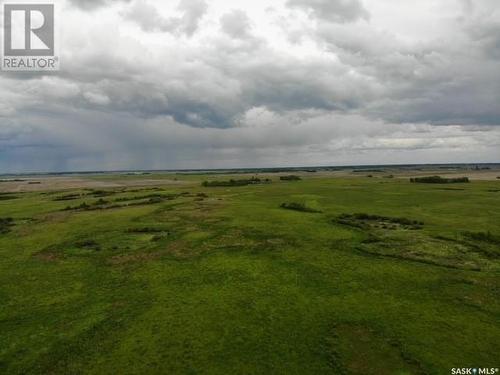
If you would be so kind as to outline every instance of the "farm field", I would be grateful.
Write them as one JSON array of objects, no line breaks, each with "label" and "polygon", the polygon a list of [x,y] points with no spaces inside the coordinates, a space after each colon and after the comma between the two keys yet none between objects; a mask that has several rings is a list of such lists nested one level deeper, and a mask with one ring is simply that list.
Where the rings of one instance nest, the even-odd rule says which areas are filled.
[{"label": "farm field", "polygon": [[56,184],[45,191],[33,185],[32,191],[2,191],[0,197],[0,374],[449,374],[452,368],[481,367],[498,368],[500,359],[500,178],[449,184],[410,183],[409,178],[384,178],[375,174],[372,178],[357,176],[304,175],[301,180],[283,180],[271,173],[242,186],[217,186],[217,181],[243,178],[227,174],[159,176],[81,176],[82,187]]}]

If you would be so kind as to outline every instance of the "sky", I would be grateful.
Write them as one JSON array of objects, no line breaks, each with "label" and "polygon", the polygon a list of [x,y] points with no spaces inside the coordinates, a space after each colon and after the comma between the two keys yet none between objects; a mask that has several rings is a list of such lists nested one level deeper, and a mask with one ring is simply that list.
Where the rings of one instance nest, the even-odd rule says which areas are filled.
[{"label": "sky", "polygon": [[60,39],[61,69],[56,72],[0,72],[0,173],[103,170],[229,168],[340,165],[500,162],[500,4],[495,0],[228,0],[55,0]]}]

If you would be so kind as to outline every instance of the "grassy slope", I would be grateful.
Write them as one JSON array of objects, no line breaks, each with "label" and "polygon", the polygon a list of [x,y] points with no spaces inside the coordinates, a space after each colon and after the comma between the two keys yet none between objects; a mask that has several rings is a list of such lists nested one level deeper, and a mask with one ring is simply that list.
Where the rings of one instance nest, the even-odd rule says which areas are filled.
[{"label": "grassy slope", "polygon": [[[498,187],[498,182],[477,182],[452,187],[465,190],[445,190],[443,186],[410,184],[404,180],[360,179],[319,179],[234,188],[166,188],[170,191],[206,192],[210,197],[198,202],[193,195],[157,204],[88,212],[62,212],[57,210],[97,198],[58,202],[51,201],[57,194],[25,194],[19,199],[0,202],[0,217],[14,216],[18,222],[11,232],[0,237],[0,373],[76,374],[81,373],[208,373],[285,373],[289,374],[348,373],[448,373],[451,367],[498,366],[500,347],[500,278],[498,258],[483,259],[481,272],[362,252],[366,232],[331,222],[338,214],[360,212],[425,221],[423,231],[399,231],[397,235],[419,243],[416,238],[430,239],[437,235],[455,239],[463,231],[490,231],[500,236],[500,193],[487,191]],[[318,214],[279,209],[280,202],[298,201],[323,212]],[[128,233],[129,228],[154,227],[169,234],[152,242],[153,233]],[[99,249],[81,247],[76,244],[91,239],[99,244]],[[149,193],[120,193],[116,198]]]}]

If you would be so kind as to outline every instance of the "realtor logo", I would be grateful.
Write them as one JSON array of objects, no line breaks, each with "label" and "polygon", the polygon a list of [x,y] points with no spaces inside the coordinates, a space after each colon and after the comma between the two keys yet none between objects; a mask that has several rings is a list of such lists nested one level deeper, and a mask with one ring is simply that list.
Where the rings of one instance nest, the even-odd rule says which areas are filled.
[{"label": "realtor logo", "polygon": [[9,3],[3,3],[3,45],[2,70],[27,71],[34,71],[59,70],[59,58],[56,54],[56,42],[55,5],[52,3]]}]

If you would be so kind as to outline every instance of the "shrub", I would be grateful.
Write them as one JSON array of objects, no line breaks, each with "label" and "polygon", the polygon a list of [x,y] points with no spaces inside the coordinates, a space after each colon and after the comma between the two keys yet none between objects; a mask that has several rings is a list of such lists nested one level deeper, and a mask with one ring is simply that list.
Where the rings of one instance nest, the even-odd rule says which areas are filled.
[{"label": "shrub", "polygon": [[108,201],[107,201],[102,198],[99,199],[95,202],[92,204],[98,206],[107,204],[110,202]]},{"label": "shrub", "polygon": [[10,232],[10,228],[14,225],[14,221],[13,218],[9,217],[5,218],[0,218],[0,234],[4,234]]},{"label": "shrub", "polygon": [[161,233],[165,232],[165,229],[160,228],[148,227],[142,227],[140,228],[131,228],[127,229],[127,233]]},{"label": "shrub", "polygon": [[70,206],[65,206],[67,207],[63,209],[63,211],[78,210],[86,210],[90,209],[91,206],[85,202],[84,202],[79,205],[74,207]]},{"label": "shrub", "polygon": [[80,198],[80,196],[82,195],[74,193],[76,194],[69,194],[60,196],[53,199],[55,201],[59,201],[74,200]]},{"label": "shrub", "polygon": [[282,176],[281,175],[280,180],[285,181],[300,181],[301,179],[301,177],[294,175],[289,175],[287,176]]},{"label": "shrub", "polygon": [[77,248],[90,249],[97,250],[97,251],[101,249],[100,246],[96,241],[92,240],[81,240],[83,241],[76,242],[75,245]]},{"label": "shrub", "polygon": [[115,191],[97,190],[93,190],[88,194],[96,197],[103,197],[113,195],[117,193]]},{"label": "shrub", "polygon": [[160,203],[164,200],[163,199],[162,197],[152,197],[147,201],[150,204],[152,204]]},{"label": "shrub", "polygon": [[387,224],[395,224],[399,225],[408,229],[420,229],[424,224],[422,221],[414,220],[402,217],[391,217],[361,213],[356,213],[352,214],[341,214],[336,220],[338,223],[351,226],[362,228],[366,227],[371,222],[375,222],[380,225],[384,228],[395,229],[398,227],[394,225],[390,226]]},{"label": "shrub", "polygon": [[429,176],[425,177],[420,177],[410,178],[410,182],[415,183],[434,183],[438,184],[455,183],[468,183],[470,182],[468,177],[452,178],[445,178],[438,176]]},{"label": "shrub", "polygon": [[80,206],[75,207],[75,209],[78,209],[85,210],[90,208],[90,205],[85,202],[84,202],[79,205]]},{"label": "shrub", "polygon": [[167,238],[169,234],[168,232],[166,233],[158,234],[153,236],[151,239],[152,242],[157,242],[162,240],[166,238],[166,236]]},{"label": "shrub", "polygon": [[308,207],[305,204],[301,203],[293,202],[289,202],[291,203],[282,203],[280,206],[281,208],[298,211],[305,212],[313,213],[317,213],[321,212],[321,211]]},{"label": "shrub", "polygon": [[10,200],[17,199],[20,197],[10,194],[12,193],[0,193],[0,201],[6,200]]},{"label": "shrub", "polygon": [[485,242],[493,244],[500,244],[500,236],[496,236],[492,234],[492,233],[488,231],[489,232],[463,232],[464,236],[472,240]]},{"label": "shrub", "polygon": [[208,187],[231,187],[244,186],[256,184],[264,184],[273,182],[269,179],[265,179],[263,180],[257,177],[253,177],[249,179],[238,179],[240,180],[231,179],[227,181],[204,181],[201,186]]}]

